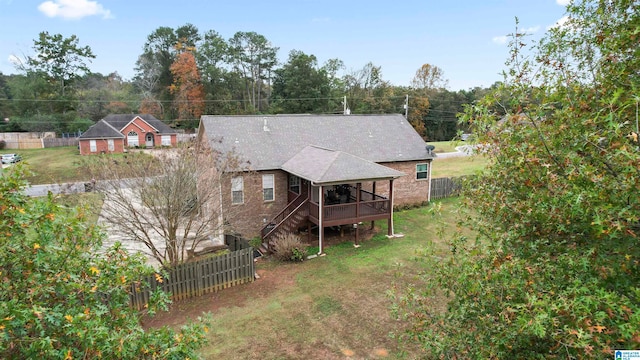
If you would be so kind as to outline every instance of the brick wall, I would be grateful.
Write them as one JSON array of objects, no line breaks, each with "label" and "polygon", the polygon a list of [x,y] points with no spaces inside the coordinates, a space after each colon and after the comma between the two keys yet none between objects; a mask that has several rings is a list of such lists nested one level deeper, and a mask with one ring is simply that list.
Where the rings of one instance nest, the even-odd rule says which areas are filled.
[{"label": "brick wall", "polygon": [[[416,179],[416,165],[419,164],[429,163],[429,175],[431,172],[431,160],[427,161],[414,161],[387,163],[380,164],[404,173],[407,175],[394,180],[394,194],[393,201],[395,206],[410,205],[414,205],[421,204],[428,201],[429,197],[429,180],[430,176],[426,179]],[[386,197],[389,195],[389,181],[378,181],[376,184],[376,193]],[[371,191],[372,183],[368,182],[362,185],[365,190]]]},{"label": "brick wall", "polygon": [[[126,137],[130,131],[134,131],[138,134],[138,138],[139,146],[146,146],[146,139],[148,134],[152,134],[153,138],[153,146],[158,147],[162,146],[162,134],[156,133],[156,130],[143,120],[136,118],[133,122],[125,127],[122,132]],[[177,137],[175,133],[171,135],[171,146],[174,147],[177,145]],[[125,143],[128,141],[125,139]],[[131,146],[128,143],[127,146]]]},{"label": "brick wall", "polygon": [[114,151],[109,151],[107,139],[96,139],[96,152],[91,152],[90,144],[90,140],[79,140],[80,155],[88,155],[106,153],[122,153],[124,150],[124,139],[113,139],[114,143]]},{"label": "brick wall", "polygon": [[[223,202],[225,205],[225,219],[233,230],[239,233],[246,238],[251,238],[260,235],[261,228],[277,215],[287,204],[288,178],[286,172],[279,170],[272,171],[245,172],[238,176],[243,176],[244,192],[244,204],[231,204],[231,178],[227,179],[223,184]],[[274,191],[274,201],[263,201],[262,178],[262,174],[273,174],[275,186]]]}]

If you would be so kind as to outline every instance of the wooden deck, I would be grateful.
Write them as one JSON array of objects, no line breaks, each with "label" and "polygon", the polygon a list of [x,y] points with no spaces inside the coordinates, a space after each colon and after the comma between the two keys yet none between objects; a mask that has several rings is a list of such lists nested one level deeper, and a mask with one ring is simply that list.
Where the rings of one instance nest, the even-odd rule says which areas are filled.
[{"label": "wooden deck", "polygon": [[[325,227],[352,224],[389,218],[391,214],[390,209],[390,202],[386,199],[377,200],[363,201],[351,203],[327,205],[323,206],[323,216],[322,220]],[[309,202],[309,219],[312,223],[319,225],[319,203]]]}]

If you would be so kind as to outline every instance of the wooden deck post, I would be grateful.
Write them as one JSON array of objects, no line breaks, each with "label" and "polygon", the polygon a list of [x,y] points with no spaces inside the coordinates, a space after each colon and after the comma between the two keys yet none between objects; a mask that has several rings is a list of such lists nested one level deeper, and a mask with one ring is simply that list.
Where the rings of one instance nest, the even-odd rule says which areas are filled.
[{"label": "wooden deck post", "polygon": [[356,218],[360,218],[359,214],[361,198],[361,183],[357,183],[356,186]]},{"label": "wooden deck post", "polygon": [[[372,185],[372,193],[374,194],[374,198],[376,194],[376,182],[374,181]],[[375,221],[372,220],[370,229],[373,230],[375,227]]]}]

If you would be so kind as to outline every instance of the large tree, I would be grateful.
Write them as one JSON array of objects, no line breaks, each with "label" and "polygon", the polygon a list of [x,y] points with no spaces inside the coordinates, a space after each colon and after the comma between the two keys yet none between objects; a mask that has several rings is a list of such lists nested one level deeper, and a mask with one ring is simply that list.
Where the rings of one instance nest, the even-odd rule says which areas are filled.
[{"label": "large tree", "polygon": [[309,55],[297,50],[291,50],[288,61],[280,68],[275,71],[273,90],[273,99],[276,103],[279,112],[290,113],[305,113],[332,112],[338,110],[335,99],[331,99],[331,81],[328,73],[325,69],[318,66],[316,57],[313,55]]},{"label": "large tree", "polygon": [[[108,225],[115,231],[142,245],[145,249],[146,254],[164,266],[171,267],[186,261],[190,251],[213,245],[213,240],[219,240],[225,229],[225,217],[233,218],[242,214],[231,212],[221,214],[220,189],[229,180],[223,177],[230,171],[244,171],[247,167],[233,153],[223,154],[214,154],[201,148],[197,143],[161,152],[153,156],[141,153],[131,153],[120,159],[109,157],[92,157],[85,162],[84,168],[97,182],[97,188],[104,196],[103,215]],[[114,166],[114,162],[124,162],[128,166]]]},{"label": "large tree", "polygon": [[245,95],[244,100],[254,109],[258,111],[262,110],[263,106],[263,96],[269,101],[269,94],[263,95],[264,90],[270,91],[271,73],[277,63],[277,55],[278,47],[274,47],[266,37],[255,32],[245,32],[239,31],[228,41],[229,47],[229,53],[228,62],[232,64],[235,71],[242,75],[245,83]]},{"label": "large tree", "polygon": [[430,98],[438,92],[443,92],[448,80],[445,79],[443,70],[436,66],[429,64],[423,64],[416,72],[414,77],[411,82],[411,88],[408,113],[408,119],[416,131],[424,137],[432,141],[445,139],[438,139],[428,136],[425,124],[425,117],[429,114],[430,106]]},{"label": "large tree", "polygon": [[174,103],[177,110],[177,120],[180,121],[179,126],[184,127],[193,128],[197,126],[197,122],[204,111],[204,91],[199,72],[196,65],[196,61],[192,51],[185,50],[177,56],[176,60],[171,66],[171,71],[175,82],[169,87],[174,97]]},{"label": "large tree", "polygon": [[60,34],[51,35],[46,31],[40,33],[38,39],[34,41],[34,49],[36,54],[27,58],[28,71],[44,74],[53,83],[57,83],[57,95],[64,98],[68,88],[74,80],[90,72],[88,64],[95,56],[89,46],[79,46],[79,40],[75,35],[65,38]]},{"label": "large tree", "polygon": [[134,79],[136,84],[143,93],[143,100],[140,111],[154,114],[161,118],[173,118],[178,115],[170,111],[165,105],[173,100],[173,95],[169,89],[174,82],[171,67],[180,53],[186,49],[193,51],[201,39],[198,28],[191,24],[186,24],[175,29],[164,26],[158,28],[148,35],[141,54],[136,63],[136,75]]},{"label": "large tree", "polygon": [[[130,307],[131,286],[152,271],[140,256],[128,254],[118,245],[106,250],[101,247],[101,230],[88,222],[86,210],[69,208],[58,205],[55,197],[31,198],[23,194],[25,184],[22,168],[19,167],[0,176],[0,293],[0,356],[4,359],[87,359],[91,358],[120,359],[180,359],[197,357],[197,349],[204,344],[206,327],[203,323],[192,324],[175,331],[167,328],[144,329],[140,322],[144,314]],[[168,300],[165,293],[157,292],[152,296],[146,312],[151,314],[160,308],[165,308]]]},{"label": "large tree", "polygon": [[[469,108],[463,119],[471,123],[492,165],[469,188],[466,206],[473,210],[471,225],[477,234],[477,241],[462,237],[453,241],[451,258],[441,263],[437,284],[452,294],[446,315],[429,308],[429,293],[413,292],[408,299],[416,306],[409,313],[415,326],[413,333],[433,358],[580,358],[591,359],[614,358],[613,349],[640,349],[640,197],[640,146],[637,124],[637,91],[640,86],[637,25],[640,21],[637,1],[628,0],[602,1],[574,1],[567,7],[568,19],[563,25],[552,28],[528,58],[523,35],[517,32],[513,36],[512,53],[504,83],[485,99]],[[501,106],[508,115],[502,117],[491,109]]]},{"label": "large tree", "polygon": [[351,72],[343,76],[343,83],[345,87],[345,93],[347,97],[348,106],[353,113],[404,113],[405,90],[402,95],[398,94],[399,88],[393,86],[387,81],[382,78],[382,68],[369,62],[360,69]]}]

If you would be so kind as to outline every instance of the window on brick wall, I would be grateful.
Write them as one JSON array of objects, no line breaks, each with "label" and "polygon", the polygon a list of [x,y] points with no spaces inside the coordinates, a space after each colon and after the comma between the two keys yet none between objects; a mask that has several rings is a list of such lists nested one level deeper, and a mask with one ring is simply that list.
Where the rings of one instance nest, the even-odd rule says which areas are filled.
[{"label": "window on brick wall", "polygon": [[237,177],[233,177],[231,182],[232,198],[232,204],[243,204],[244,199],[243,192],[243,179],[242,175]]},{"label": "window on brick wall", "polygon": [[419,180],[427,179],[428,177],[428,165],[427,163],[423,163],[421,164],[417,164],[416,167],[416,179]]},{"label": "window on brick wall", "polygon": [[293,175],[289,175],[289,190],[297,194],[300,194],[300,177]]},{"label": "window on brick wall", "polygon": [[108,139],[108,149],[111,153],[112,152],[115,150],[114,141],[113,139]]},{"label": "window on brick wall", "polygon": [[97,145],[96,140],[90,140],[90,152],[97,152]]},{"label": "window on brick wall", "polygon": [[266,174],[262,176],[263,192],[263,200],[266,201],[274,201],[274,175],[272,174]]}]

